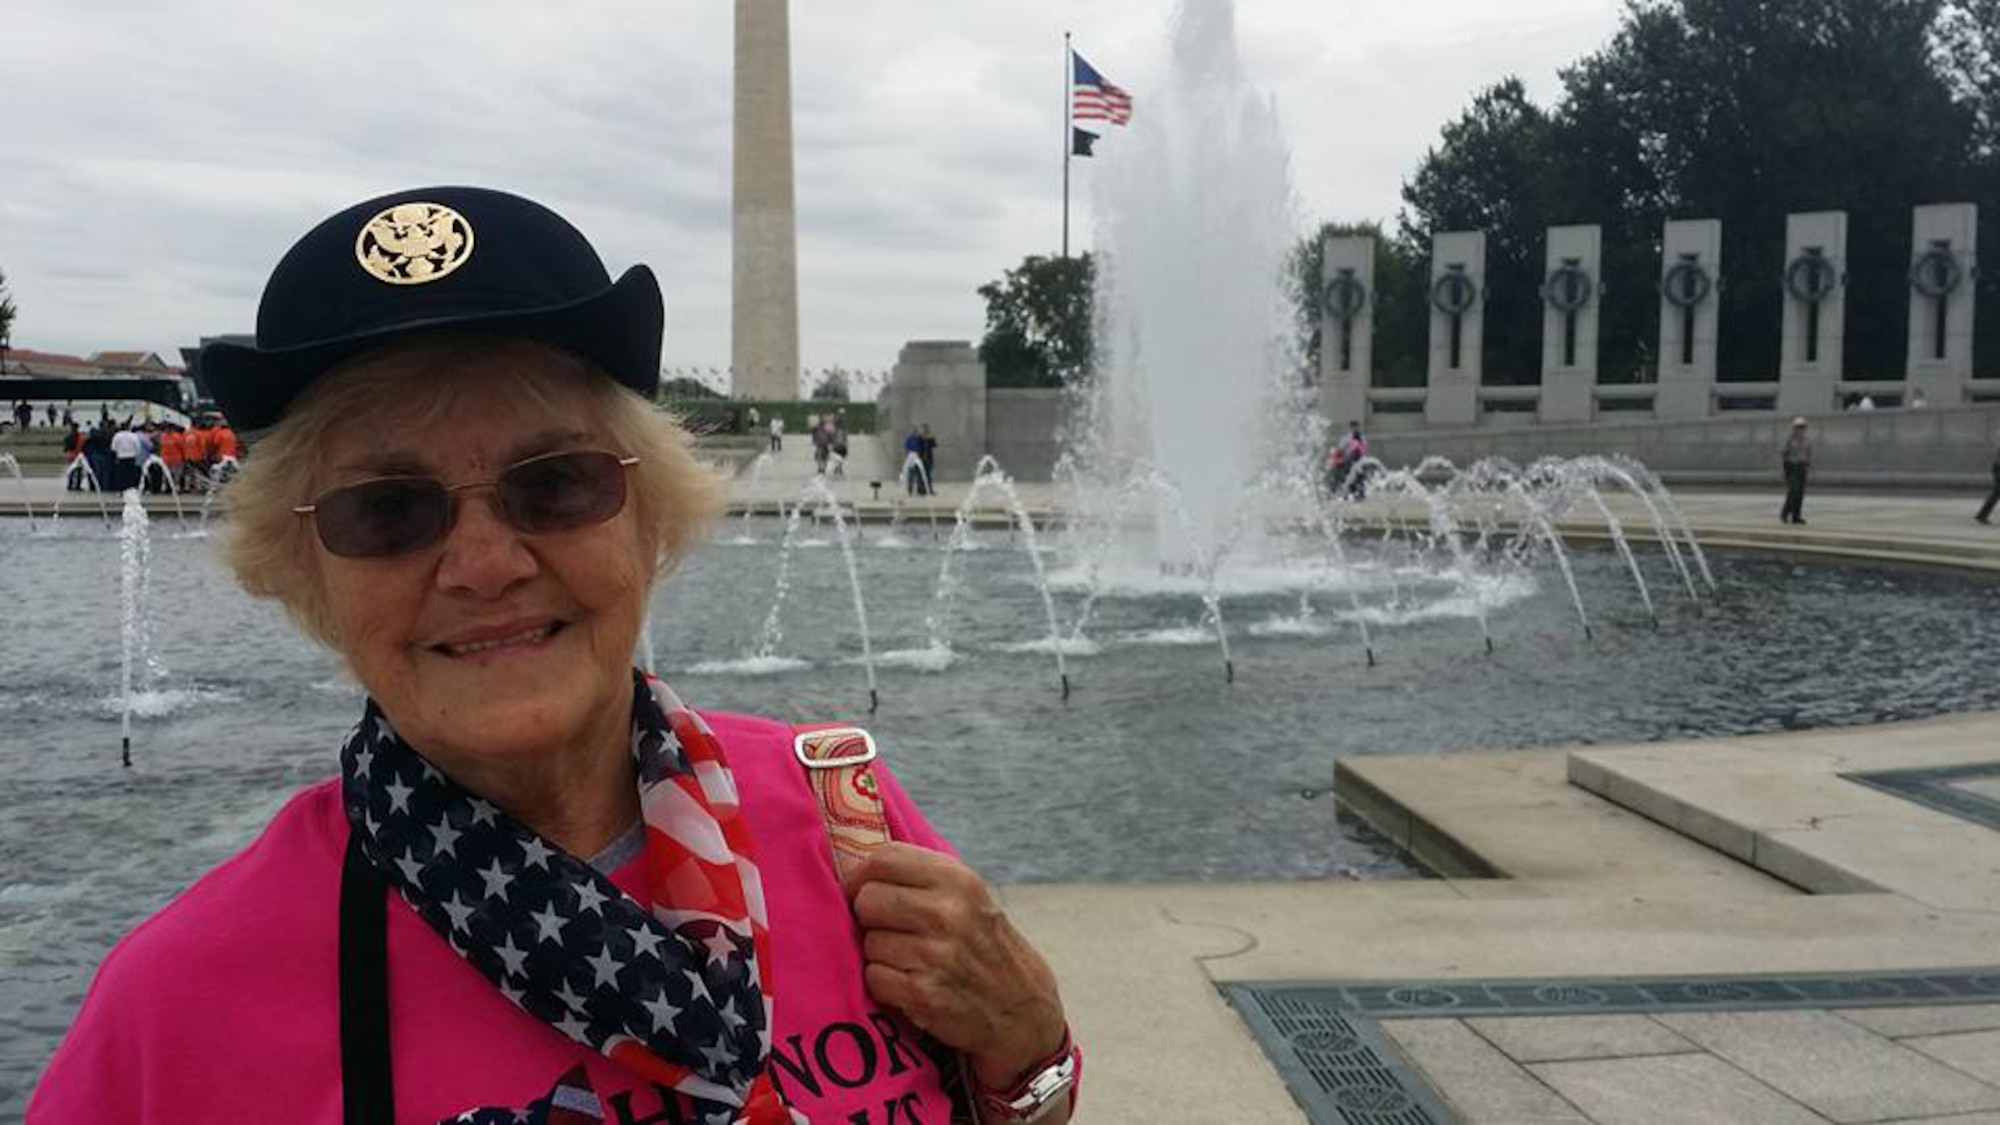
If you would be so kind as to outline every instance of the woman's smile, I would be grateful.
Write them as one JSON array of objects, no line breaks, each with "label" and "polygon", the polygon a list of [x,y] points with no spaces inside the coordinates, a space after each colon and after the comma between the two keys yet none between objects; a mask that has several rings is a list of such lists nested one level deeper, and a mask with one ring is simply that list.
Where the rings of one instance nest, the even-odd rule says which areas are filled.
[{"label": "woman's smile", "polygon": [[552,617],[537,622],[525,623],[518,621],[468,630],[449,639],[429,646],[431,651],[454,660],[483,664],[491,664],[521,656],[540,653],[566,628],[567,622]]}]

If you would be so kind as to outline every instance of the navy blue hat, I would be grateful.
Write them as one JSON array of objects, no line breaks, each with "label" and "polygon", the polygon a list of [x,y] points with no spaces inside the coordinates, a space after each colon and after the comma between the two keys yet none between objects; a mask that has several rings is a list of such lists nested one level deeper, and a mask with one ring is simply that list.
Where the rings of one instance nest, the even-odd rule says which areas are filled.
[{"label": "navy blue hat", "polygon": [[561,216],[539,204],[504,192],[470,187],[432,187],[394,193],[354,205],[320,223],[297,242],[272,271],[260,302],[254,346],[215,340],[201,349],[200,370],[209,390],[238,429],[257,432],[276,423],[298,395],[333,365],[410,333],[443,329],[484,332],[545,342],[590,361],[620,383],[650,398],[657,388],[664,316],[658,283],[648,266],[634,265],[614,284],[590,242]]}]

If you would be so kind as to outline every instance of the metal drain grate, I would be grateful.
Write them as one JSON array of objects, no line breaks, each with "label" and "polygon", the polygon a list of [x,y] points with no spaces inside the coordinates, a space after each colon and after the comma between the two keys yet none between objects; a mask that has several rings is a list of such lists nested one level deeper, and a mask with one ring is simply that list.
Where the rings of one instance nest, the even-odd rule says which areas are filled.
[{"label": "metal drain grate", "polygon": [[1223,990],[1314,1125],[1451,1125],[1461,1120],[1379,1027],[1379,1020],[1401,1018],[1536,1015],[1707,1010],[1809,1009],[1901,1005],[1941,1005],[2000,1002],[2000,968],[1899,973],[1405,982],[1224,984]]},{"label": "metal drain grate", "polygon": [[2000,762],[1842,774],[1844,778],[1995,830],[2000,830],[2000,801],[1960,786],[1963,781],[2000,778]]},{"label": "metal drain grate", "polygon": [[1224,990],[1312,1122],[1345,1125],[1453,1125],[1461,1119],[1445,1107],[1423,1079],[1370,1020],[1351,1018],[1291,990],[1229,985]]},{"label": "metal drain grate", "polygon": [[1877,974],[1809,974],[1740,976],[1400,982],[1357,984],[1272,984],[1249,986],[1298,998],[1335,1013],[1382,1018],[1437,1016],[1480,1016],[1700,1010],[1851,1007],[1877,1005],[1925,1005],[2000,1001],[2000,968]]}]

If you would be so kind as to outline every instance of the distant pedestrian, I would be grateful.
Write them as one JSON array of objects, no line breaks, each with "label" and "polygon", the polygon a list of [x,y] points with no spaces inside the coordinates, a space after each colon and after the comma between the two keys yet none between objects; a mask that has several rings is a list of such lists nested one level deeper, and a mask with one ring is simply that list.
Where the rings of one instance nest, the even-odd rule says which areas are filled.
[{"label": "distant pedestrian", "polygon": [[187,457],[189,474],[198,474],[203,483],[210,482],[210,475],[216,465],[216,443],[214,439],[214,420],[205,417],[194,420],[194,427],[181,437],[182,455]]},{"label": "distant pedestrian", "polygon": [[47,422],[48,428],[56,428],[58,421],[58,416],[57,407],[52,402],[45,404],[45,415]]},{"label": "distant pedestrian", "polygon": [[746,415],[747,430],[755,430],[761,427],[762,423],[760,411],[753,405],[748,408]]},{"label": "distant pedestrian", "polygon": [[166,494],[170,489],[161,453],[164,429],[152,422],[146,422],[141,431],[142,440],[146,443],[142,455],[142,490],[149,494]]},{"label": "distant pedestrian", "polygon": [[208,447],[214,463],[213,474],[215,483],[219,485],[228,481],[240,470],[241,446],[226,418],[219,417],[209,432]]},{"label": "distant pedestrian", "polygon": [[15,418],[19,430],[25,433],[32,424],[34,412],[32,406],[23,399],[17,403],[15,410]]},{"label": "distant pedestrian", "polygon": [[159,438],[159,455],[164,466],[167,479],[172,490],[177,492],[182,489],[185,476],[185,436],[180,426],[170,423],[163,425]]},{"label": "distant pedestrian", "polygon": [[1996,447],[1991,467],[1993,482],[1990,490],[1975,518],[1980,524],[1988,524],[1993,510],[2000,501],[2000,445]]},{"label": "distant pedestrian", "polygon": [[91,428],[84,444],[84,458],[89,477],[91,491],[109,490],[112,486],[111,475],[115,461],[111,448],[111,429],[108,423],[101,423]]},{"label": "distant pedestrian", "polygon": [[1356,499],[1366,499],[1367,468],[1363,463],[1368,454],[1368,444],[1358,421],[1351,420],[1346,446],[1346,457],[1349,464],[1349,487]]},{"label": "distant pedestrian", "polygon": [[905,455],[902,472],[905,479],[906,495],[929,495],[928,481],[923,471],[923,440],[917,428],[913,425],[904,439],[903,448]]},{"label": "distant pedestrian", "polygon": [[1788,437],[1780,452],[1781,466],[1786,484],[1786,495],[1780,517],[1782,522],[1803,525],[1802,507],[1812,456],[1812,446],[1807,434],[1807,421],[1802,417],[1794,417],[1791,422]]},{"label": "distant pedestrian", "polygon": [[813,445],[813,456],[816,472],[823,475],[826,469],[831,447],[831,427],[830,419],[826,423],[814,425],[811,430],[811,438]]},{"label": "distant pedestrian", "polygon": [[140,466],[144,458],[145,441],[133,428],[119,428],[110,438],[111,453],[115,461],[111,484],[111,491],[121,492],[138,487],[140,480]]},{"label": "distant pedestrian", "polygon": [[769,439],[769,452],[777,453],[782,451],[782,440],[785,429],[785,425],[782,416],[774,414],[768,423]]},{"label": "distant pedestrian", "polygon": [[62,447],[66,463],[65,473],[66,487],[68,491],[81,491],[85,477],[85,467],[83,460],[85,448],[86,436],[72,420],[68,425],[68,431],[64,438]]},{"label": "distant pedestrian", "polygon": [[926,482],[934,489],[935,481],[935,459],[938,442],[927,423],[920,426],[920,457]]}]

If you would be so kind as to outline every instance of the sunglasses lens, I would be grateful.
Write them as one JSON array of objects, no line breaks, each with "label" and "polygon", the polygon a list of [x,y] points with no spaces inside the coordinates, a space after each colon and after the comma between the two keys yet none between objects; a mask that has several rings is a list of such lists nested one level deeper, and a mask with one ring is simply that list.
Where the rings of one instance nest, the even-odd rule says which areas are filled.
[{"label": "sunglasses lens", "polygon": [[315,518],[320,538],[329,552],[344,557],[387,557],[415,550],[438,540],[449,527],[450,504],[443,486],[434,481],[419,479],[384,479],[360,483],[330,492],[318,500]]},{"label": "sunglasses lens", "polygon": [[507,518],[517,529],[527,533],[546,533],[572,530],[604,522],[619,514],[626,500],[625,468],[615,454],[596,451],[579,451],[535,458],[507,469],[498,480],[498,499]]}]

